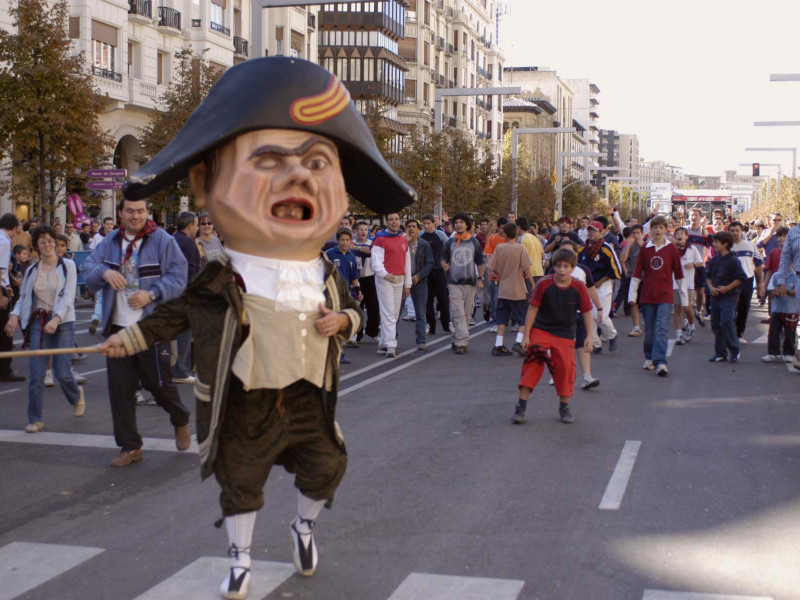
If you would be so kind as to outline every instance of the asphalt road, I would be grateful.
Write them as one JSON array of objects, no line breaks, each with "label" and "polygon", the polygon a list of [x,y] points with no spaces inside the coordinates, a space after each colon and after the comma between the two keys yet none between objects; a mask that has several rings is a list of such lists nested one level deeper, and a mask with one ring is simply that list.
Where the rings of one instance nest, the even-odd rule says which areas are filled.
[{"label": "asphalt road", "polygon": [[[532,395],[525,425],[511,425],[521,358],[489,356],[494,337],[483,322],[475,326],[467,355],[451,354],[448,339],[439,334],[424,354],[413,349],[413,323],[400,322],[400,358],[379,358],[374,344],[346,350],[353,364],[344,367],[338,417],[347,441],[350,463],[332,510],[323,512],[315,529],[321,563],[312,579],[293,575],[288,525],[297,505],[291,476],[277,468],[267,483],[265,508],[258,515],[253,547],[254,575],[250,598],[318,600],[787,600],[800,597],[800,458],[799,370],[759,361],[766,352],[762,309],[753,310],[740,363],[708,364],[713,349],[710,328],[699,329],[691,344],[672,348],[668,378],[642,370],[642,338],[627,338],[629,319],[616,319],[622,337],[618,351],[594,357],[592,372],[602,383],[592,391],[576,390],[572,404],[576,423],[560,424],[554,390],[543,381]],[[142,462],[117,470],[107,464],[117,453],[111,433],[104,358],[94,355],[76,369],[86,375],[87,416],[76,420],[57,386],[46,391],[43,433],[25,435],[27,384],[0,385],[0,600],[154,600],[214,598],[227,566],[225,533],[212,525],[220,515],[214,479],[201,483],[196,452],[176,453],[166,413],[153,405],[138,408],[139,429],[146,438]],[[87,311],[80,311],[79,344],[90,344]],[[191,386],[180,386],[181,397],[193,407]],[[15,359],[14,368],[27,374],[27,362]]]}]

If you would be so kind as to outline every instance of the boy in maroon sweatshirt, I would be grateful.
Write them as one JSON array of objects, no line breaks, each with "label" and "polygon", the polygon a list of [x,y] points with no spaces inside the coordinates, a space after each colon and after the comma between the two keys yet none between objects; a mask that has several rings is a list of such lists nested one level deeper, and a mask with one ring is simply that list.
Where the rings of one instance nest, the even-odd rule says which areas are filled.
[{"label": "boy in maroon sweatshirt", "polygon": [[667,357],[669,324],[673,301],[673,280],[678,281],[684,278],[678,249],[666,237],[667,219],[659,214],[650,221],[650,239],[640,251],[629,290],[628,301],[631,305],[636,302],[638,288],[641,282],[642,288],[639,302],[645,321],[644,351],[646,359],[642,368],[649,370],[656,369],[659,376],[668,376]]}]

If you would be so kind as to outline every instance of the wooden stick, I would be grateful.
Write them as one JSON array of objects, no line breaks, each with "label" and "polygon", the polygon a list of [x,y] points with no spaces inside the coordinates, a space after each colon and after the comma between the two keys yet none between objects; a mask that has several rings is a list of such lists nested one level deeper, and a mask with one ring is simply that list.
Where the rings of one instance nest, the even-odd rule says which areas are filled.
[{"label": "wooden stick", "polygon": [[37,356],[48,356],[66,354],[73,354],[96,353],[102,352],[100,345],[86,347],[56,348],[32,350],[24,350],[4,352],[0,352],[0,359]]}]

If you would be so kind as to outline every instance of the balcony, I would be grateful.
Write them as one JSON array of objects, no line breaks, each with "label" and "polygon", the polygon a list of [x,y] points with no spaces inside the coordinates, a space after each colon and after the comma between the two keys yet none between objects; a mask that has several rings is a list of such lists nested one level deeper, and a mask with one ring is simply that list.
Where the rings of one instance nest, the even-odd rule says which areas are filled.
[{"label": "balcony", "polygon": [[455,81],[451,80],[448,80],[448,88],[455,88],[456,86]]},{"label": "balcony", "polygon": [[379,29],[393,37],[401,38],[405,36],[405,21],[399,22],[381,12],[352,12],[330,11],[321,10],[318,14],[319,22],[319,27],[327,27],[348,26],[355,28]]},{"label": "balcony", "polygon": [[234,50],[234,54],[246,57],[248,56],[248,50],[249,42],[245,39],[238,36],[234,36],[233,39]]},{"label": "balcony", "polygon": [[455,128],[457,124],[456,117],[449,117],[447,123],[450,127],[454,127]]},{"label": "balcony", "polygon": [[210,24],[210,28],[214,31],[226,36],[230,36],[230,29],[220,24],[218,24],[212,21]]},{"label": "balcony", "polygon": [[192,19],[191,24],[192,27],[195,28],[201,28],[202,26],[202,20],[200,19]]},{"label": "balcony", "polygon": [[151,0],[129,0],[129,8],[128,15],[139,16],[148,19],[152,19],[152,4]]},{"label": "balcony", "polygon": [[316,28],[316,15],[313,14],[309,12],[307,15],[307,25],[309,29],[315,30]]},{"label": "balcony", "polygon": [[445,47],[445,53],[448,55],[453,55],[454,53],[454,48],[453,44],[448,43]]},{"label": "balcony", "polygon": [[103,78],[112,80],[118,82],[122,82],[122,77],[121,73],[116,72],[112,70],[98,67],[92,65],[92,75]]},{"label": "balcony", "polygon": [[445,46],[444,38],[440,37],[439,36],[436,40],[436,48],[439,50],[444,50]]},{"label": "balcony", "polygon": [[165,27],[180,31],[181,29],[181,13],[173,8],[159,6],[158,9],[159,18],[158,25],[160,27]]}]

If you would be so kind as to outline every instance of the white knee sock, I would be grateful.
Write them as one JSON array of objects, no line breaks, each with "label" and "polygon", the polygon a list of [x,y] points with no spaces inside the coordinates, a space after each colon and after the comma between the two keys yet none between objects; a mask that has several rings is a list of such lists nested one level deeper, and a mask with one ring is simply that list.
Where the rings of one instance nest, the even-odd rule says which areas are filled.
[{"label": "white knee sock", "polygon": [[311,529],[309,525],[306,521],[315,521],[327,500],[314,500],[304,495],[298,491],[298,501],[297,516],[295,520],[295,527],[299,533],[304,534],[310,533]]},{"label": "white knee sock", "polygon": [[246,512],[225,518],[226,529],[231,549],[232,565],[249,568],[251,563],[250,552],[252,537],[256,515],[256,511]]}]

